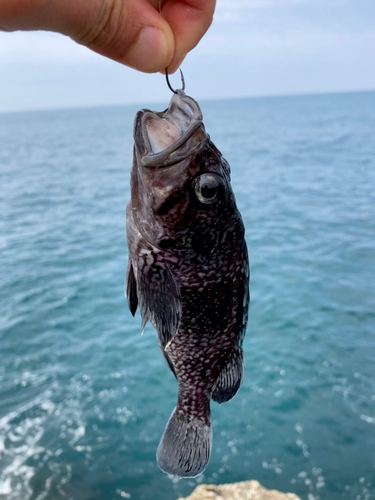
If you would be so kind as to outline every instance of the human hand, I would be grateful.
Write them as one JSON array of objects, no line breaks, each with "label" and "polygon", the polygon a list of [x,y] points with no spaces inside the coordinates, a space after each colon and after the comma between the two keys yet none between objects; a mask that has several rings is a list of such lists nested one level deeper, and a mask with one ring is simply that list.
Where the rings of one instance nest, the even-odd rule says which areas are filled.
[{"label": "human hand", "polygon": [[171,74],[177,69],[188,52],[196,46],[211,24],[215,6],[215,0],[0,0],[0,28],[7,31],[24,30],[40,30],[55,31],[69,36],[77,42],[102,55],[138,70],[149,73],[163,71],[167,67]]}]

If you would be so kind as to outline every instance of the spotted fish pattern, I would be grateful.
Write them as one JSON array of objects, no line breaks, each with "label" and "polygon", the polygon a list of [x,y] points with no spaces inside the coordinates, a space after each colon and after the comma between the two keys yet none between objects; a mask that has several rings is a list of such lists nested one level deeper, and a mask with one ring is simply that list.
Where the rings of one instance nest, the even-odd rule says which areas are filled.
[{"label": "spotted fish pattern", "polygon": [[136,116],[134,128],[134,158],[131,176],[131,199],[127,207],[127,234],[129,253],[126,292],[130,311],[134,315],[138,307],[142,318],[142,330],[149,320],[156,329],[161,350],[178,383],[178,399],[157,450],[157,463],[164,472],[182,477],[194,477],[204,471],[209,461],[212,445],[212,433],[210,403],[211,398],[220,404],[231,400],[239,389],[243,378],[244,366],[242,345],[246,330],[249,300],[249,266],[242,219],[236,205],[230,182],[230,167],[205,131],[201,110],[195,100],[178,90],[172,98],[168,109],[160,113],[142,109]]}]

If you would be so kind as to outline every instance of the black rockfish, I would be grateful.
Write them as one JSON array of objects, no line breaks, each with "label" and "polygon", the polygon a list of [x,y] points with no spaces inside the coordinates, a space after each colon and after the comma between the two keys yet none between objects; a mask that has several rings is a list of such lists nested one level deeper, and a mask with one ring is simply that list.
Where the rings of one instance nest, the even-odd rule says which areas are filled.
[{"label": "black rockfish", "polygon": [[165,472],[182,477],[193,477],[201,473],[208,464],[212,445],[210,398],[219,403],[227,402],[238,392],[243,376],[243,358],[242,345],[246,329],[249,298],[249,270],[243,223],[230,184],[230,167],[210,139],[204,128],[201,111],[196,101],[179,89],[172,98],[168,109],[163,112],[141,111],[136,115],[134,129],[134,160],[131,175],[131,199],[127,208],[127,234],[129,250],[129,261],[127,279],[127,297],[130,311],[134,315],[138,306],[142,317],[142,330],[149,320],[158,332],[159,345],[179,385],[178,401],[167,425],[157,451],[158,466]]}]

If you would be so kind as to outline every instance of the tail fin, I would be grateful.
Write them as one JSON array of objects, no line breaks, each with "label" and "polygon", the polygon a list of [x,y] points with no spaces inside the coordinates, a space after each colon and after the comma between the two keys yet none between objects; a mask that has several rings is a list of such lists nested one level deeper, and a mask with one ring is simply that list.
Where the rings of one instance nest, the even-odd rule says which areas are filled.
[{"label": "tail fin", "polygon": [[181,477],[194,477],[203,472],[209,462],[212,445],[212,437],[211,418],[210,414],[208,420],[197,417],[189,420],[182,414],[175,409],[172,414],[167,425],[159,445],[157,452],[157,461],[160,469],[166,473],[175,475]]}]

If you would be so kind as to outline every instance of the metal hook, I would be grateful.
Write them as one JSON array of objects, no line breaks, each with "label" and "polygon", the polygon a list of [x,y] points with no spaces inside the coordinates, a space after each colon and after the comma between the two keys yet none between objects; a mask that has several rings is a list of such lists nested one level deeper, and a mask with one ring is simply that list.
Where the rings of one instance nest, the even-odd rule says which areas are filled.
[{"label": "metal hook", "polygon": [[[173,93],[177,94],[177,90],[174,90],[171,85],[169,80],[168,73],[168,68],[165,68],[165,72],[167,84],[170,89]],[[185,89],[185,82],[183,74],[181,68],[180,71],[182,86],[182,91],[186,90]]]}]

